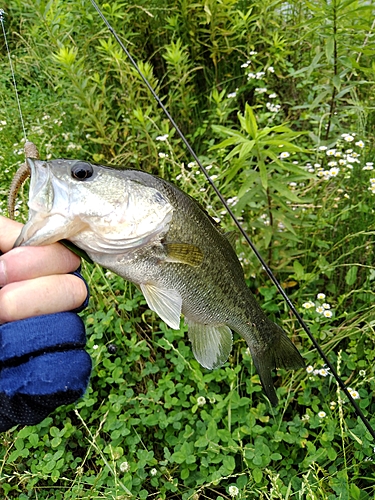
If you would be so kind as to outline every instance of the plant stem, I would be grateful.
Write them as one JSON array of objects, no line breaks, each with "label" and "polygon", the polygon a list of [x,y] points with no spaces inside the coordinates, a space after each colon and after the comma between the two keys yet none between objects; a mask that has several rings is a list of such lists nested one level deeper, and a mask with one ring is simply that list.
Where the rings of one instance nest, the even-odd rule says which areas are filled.
[{"label": "plant stem", "polygon": [[[332,8],[333,10],[333,42],[334,46],[333,55],[333,61],[334,77],[336,77],[338,73],[338,69],[337,38],[337,3],[336,5],[337,0],[333,0]],[[337,91],[335,85],[332,85],[332,93],[330,101],[330,108],[328,121],[326,129],[325,140],[328,140],[329,135],[334,111],[335,107],[335,99]]]}]

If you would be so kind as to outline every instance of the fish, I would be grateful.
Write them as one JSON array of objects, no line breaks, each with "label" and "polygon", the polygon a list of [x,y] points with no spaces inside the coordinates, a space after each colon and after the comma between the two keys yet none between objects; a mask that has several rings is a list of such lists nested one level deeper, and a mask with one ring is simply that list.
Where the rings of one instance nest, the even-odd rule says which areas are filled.
[{"label": "fish", "polygon": [[31,173],[29,196],[29,216],[14,246],[43,245],[61,240],[68,240],[81,249],[95,262],[138,286],[142,292],[149,306],[171,329],[179,330],[182,313],[186,322],[193,353],[200,365],[210,370],[221,367],[227,360],[232,350],[232,331],[236,332],[246,341],[266,395],[274,407],[278,402],[271,371],[276,368],[296,369],[304,367],[305,363],[300,353],[281,327],[267,317],[246,284],[243,270],[234,248],[231,236],[221,231],[217,224],[196,201],[173,184],[157,176],[135,169],[121,169],[93,164],[87,161],[60,159],[45,161],[27,158],[27,162]]}]

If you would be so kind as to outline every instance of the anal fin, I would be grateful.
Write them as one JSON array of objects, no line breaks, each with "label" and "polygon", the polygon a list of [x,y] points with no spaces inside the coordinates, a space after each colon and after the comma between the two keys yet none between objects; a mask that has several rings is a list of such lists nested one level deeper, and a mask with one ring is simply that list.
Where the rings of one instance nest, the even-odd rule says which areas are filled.
[{"label": "anal fin", "polygon": [[232,331],[225,325],[207,325],[188,320],[188,335],[191,342],[194,355],[198,362],[204,367],[211,370],[222,366],[228,358],[232,348]]}]

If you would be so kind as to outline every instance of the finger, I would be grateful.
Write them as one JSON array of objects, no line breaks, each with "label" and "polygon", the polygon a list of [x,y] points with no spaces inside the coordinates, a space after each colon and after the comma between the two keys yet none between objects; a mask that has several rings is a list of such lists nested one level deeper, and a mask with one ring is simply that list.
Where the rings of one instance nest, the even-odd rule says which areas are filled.
[{"label": "finger", "polygon": [[87,295],[87,290],[83,280],[73,275],[53,275],[10,284],[4,287],[0,291],[0,324],[23,319],[34,316],[72,310],[77,308],[82,305]]},{"label": "finger", "polygon": [[0,257],[0,286],[15,282],[51,275],[69,273],[79,268],[80,258],[58,242],[54,244],[38,247],[19,247],[12,250]]},{"label": "finger", "polygon": [[13,246],[22,229],[23,225],[20,223],[0,215],[0,251],[5,252],[9,251]]}]

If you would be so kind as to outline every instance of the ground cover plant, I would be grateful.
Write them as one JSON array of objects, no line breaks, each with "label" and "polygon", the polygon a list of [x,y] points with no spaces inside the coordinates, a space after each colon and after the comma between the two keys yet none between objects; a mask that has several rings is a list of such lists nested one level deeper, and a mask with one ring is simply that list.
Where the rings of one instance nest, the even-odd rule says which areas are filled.
[{"label": "ground cover plant", "polygon": [[[345,0],[259,1],[209,0],[190,3],[182,0],[107,2],[102,8],[169,109],[254,242],[286,290],[371,423],[375,427],[374,205],[375,199],[374,141],[375,133],[374,97],[374,7],[372,2]],[[0,488],[2,498],[69,499],[230,499],[373,499],[375,494],[375,444],[333,378],[246,245],[238,237],[237,248],[248,283],[269,316],[285,328],[306,359],[306,369],[296,372],[278,371],[276,382],[280,405],[272,409],[263,393],[246,344],[237,336],[232,354],[224,367],[209,373],[194,360],[183,323],[179,332],[171,330],[149,309],[138,290],[106,270],[85,264],[84,273],[91,289],[90,307],[83,314],[94,368],[88,393],[75,405],[60,408],[37,426],[15,429],[1,435]],[[228,230],[234,229],[225,211],[138,76],[87,2],[76,0],[25,1],[9,0],[4,6],[5,24],[28,137],[38,146],[42,158],[70,157],[143,169],[173,181],[200,202]],[[23,136],[4,43],[0,36],[1,55],[0,86],[0,213],[6,214],[6,194],[12,176],[23,159]],[[20,221],[27,211],[21,196],[16,210]]]}]

